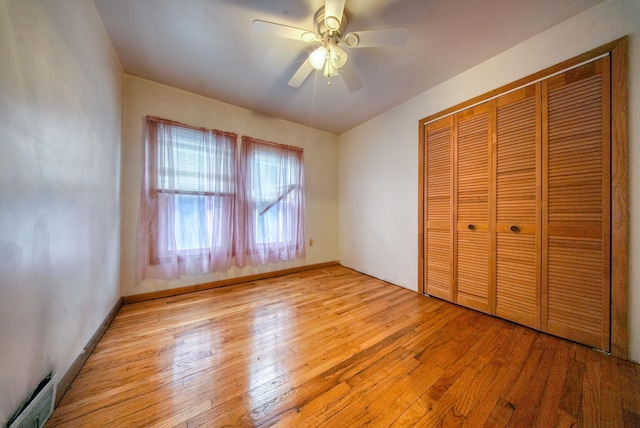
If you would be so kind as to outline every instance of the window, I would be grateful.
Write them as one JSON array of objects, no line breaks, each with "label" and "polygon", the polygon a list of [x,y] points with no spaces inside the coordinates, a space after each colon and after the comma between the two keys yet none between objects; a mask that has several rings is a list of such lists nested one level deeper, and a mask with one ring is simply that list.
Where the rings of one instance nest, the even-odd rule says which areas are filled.
[{"label": "window", "polygon": [[257,264],[291,260],[305,255],[304,223],[304,182],[302,149],[244,137],[237,163],[237,134],[192,127],[149,116],[146,121],[144,174],[138,242],[138,278],[174,278],[179,276],[225,270],[234,265]]},{"label": "window", "polygon": [[145,147],[145,172],[141,221],[144,241],[141,246],[149,263],[143,270],[143,277],[175,277],[181,274],[202,273],[226,269],[234,263],[234,245],[236,190],[236,145],[237,135],[223,132],[196,128],[148,117]]},{"label": "window", "polygon": [[297,257],[304,257],[305,248],[304,227],[304,174],[302,150],[299,148],[261,141],[248,137],[243,137],[242,143],[240,172],[242,179],[244,209],[241,221],[246,231],[246,238],[243,243],[245,249],[244,254],[252,264],[291,260]]},{"label": "window", "polygon": [[[161,229],[165,221],[172,221],[175,232],[175,249],[179,254],[187,254],[191,251],[223,246],[224,242],[213,240],[214,235],[223,233],[222,228],[232,213],[229,209],[233,206],[235,169],[235,143],[229,138],[215,138],[212,134],[186,128],[173,127],[172,132],[173,138],[159,140],[157,163],[157,188],[160,212],[167,214],[167,218],[161,218]],[[172,242],[161,248],[169,253],[172,249]]]}]

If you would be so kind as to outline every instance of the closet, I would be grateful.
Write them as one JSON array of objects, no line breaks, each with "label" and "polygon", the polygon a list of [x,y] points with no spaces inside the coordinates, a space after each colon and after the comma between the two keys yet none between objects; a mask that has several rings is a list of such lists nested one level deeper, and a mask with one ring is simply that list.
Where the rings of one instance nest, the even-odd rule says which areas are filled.
[{"label": "closet", "polygon": [[[620,191],[614,186],[626,186],[626,134],[616,125],[614,106],[621,103],[620,89],[612,81],[612,53],[608,51],[593,58],[575,60],[562,70],[558,65],[546,77],[538,75],[475,100],[420,121],[420,277],[423,293],[607,351],[624,347],[626,321],[620,318],[618,304],[626,305],[626,297],[620,297],[627,284],[619,279],[612,285],[612,266],[613,250],[628,258],[627,250],[616,243],[625,228],[612,222],[612,206],[626,214],[626,207],[620,208]],[[615,174],[625,174],[624,180],[616,179]],[[612,315],[616,330],[612,339]],[[612,302],[612,293],[621,301]]]}]

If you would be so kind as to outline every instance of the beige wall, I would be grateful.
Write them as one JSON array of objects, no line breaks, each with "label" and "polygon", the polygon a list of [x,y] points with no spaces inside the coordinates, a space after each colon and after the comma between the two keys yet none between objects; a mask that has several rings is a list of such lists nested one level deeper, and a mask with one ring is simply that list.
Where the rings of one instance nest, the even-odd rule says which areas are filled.
[{"label": "beige wall", "polygon": [[120,297],[119,282],[119,194],[121,115],[123,74],[92,2],[88,0],[0,0],[0,425],[6,422],[49,372],[64,374]]},{"label": "beige wall", "polygon": [[636,209],[640,199],[640,123],[637,119],[640,114],[640,3],[636,0],[613,0],[601,4],[457,76],[381,115],[339,136],[339,218],[340,262],[345,265],[413,290],[417,289],[417,263],[418,121],[422,118],[501,86],[626,35],[630,35],[629,61],[630,194],[631,211],[630,304],[630,355],[636,361],[640,360],[640,234],[635,226],[640,223],[640,210]]},{"label": "beige wall", "polygon": [[[337,136],[258,113],[136,77],[125,76],[125,103],[123,143],[122,204],[122,272],[121,276],[122,292],[125,296],[162,290],[200,283],[305,265],[337,260]],[[174,280],[145,280],[139,283],[135,281],[136,228],[138,217],[142,167],[143,120],[146,115],[153,115],[193,125],[233,132],[261,139],[304,148],[306,192],[306,222],[307,254],[306,258],[284,263],[277,263],[257,267],[233,268],[229,271],[207,275],[186,277]],[[313,239],[313,246],[308,245],[309,239]]]}]

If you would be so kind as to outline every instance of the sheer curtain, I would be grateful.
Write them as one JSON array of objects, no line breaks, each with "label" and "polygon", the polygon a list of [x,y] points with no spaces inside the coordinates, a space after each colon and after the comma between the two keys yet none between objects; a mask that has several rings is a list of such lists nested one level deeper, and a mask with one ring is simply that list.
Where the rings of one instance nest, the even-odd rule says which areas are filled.
[{"label": "sheer curtain", "polygon": [[266,264],[270,262],[289,261],[305,256],[304,217],[305,206],[303,153],[302,149],[263,141],[244,136],[242,140],[238,184],[238,192],[240,200],[238,212],[238,248],[237,255],[238,265],[252,264]]},{"label": "sheer curtain", "polygon": [[153,117],[146,117],[144,171],[140,222],[138,230],[138,274],[140,278],[174,278],[180,275],[197,274],[225,270],[235,263],[234,236],[236,216],[236,167],[237,135],[229,133],[193,127]]}]

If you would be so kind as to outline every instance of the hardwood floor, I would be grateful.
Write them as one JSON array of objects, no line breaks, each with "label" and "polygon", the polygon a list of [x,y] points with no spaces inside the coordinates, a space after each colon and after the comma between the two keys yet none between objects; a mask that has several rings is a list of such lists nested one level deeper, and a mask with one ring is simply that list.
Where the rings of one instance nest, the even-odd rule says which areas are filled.
[{"label": "hardwood floor", "polygon": [[46,427],[180,427],[255,426],[314,427],[399,426],[540,427],[563,426],[607,427],[640,426],[640,367],[579,345],[397,287],[339,266],[123,306],[50,419]]}]

